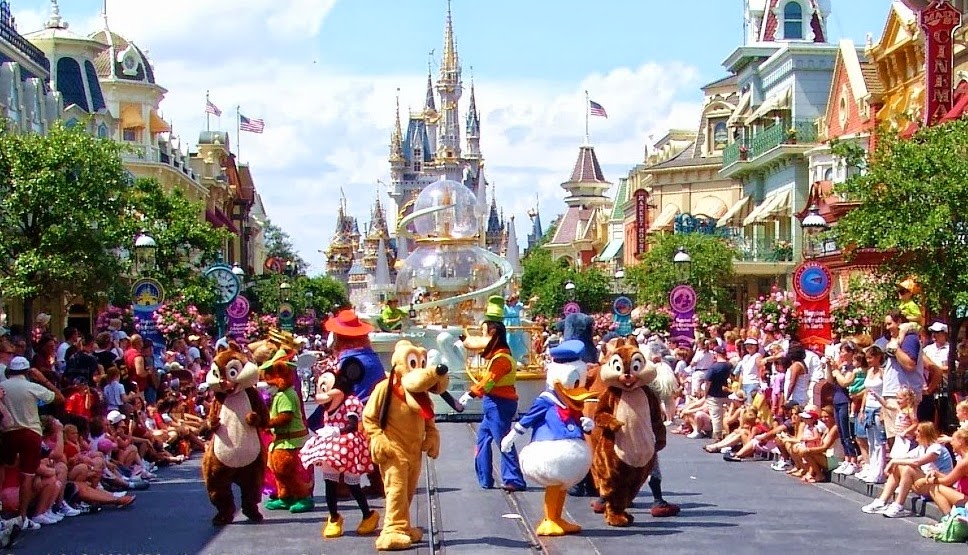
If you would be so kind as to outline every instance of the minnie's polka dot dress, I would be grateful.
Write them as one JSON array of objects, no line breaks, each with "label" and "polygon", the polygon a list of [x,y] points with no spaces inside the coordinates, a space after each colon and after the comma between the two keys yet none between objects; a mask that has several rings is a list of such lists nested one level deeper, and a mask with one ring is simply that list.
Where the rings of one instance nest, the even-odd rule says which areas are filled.
[{"label": "minnie's polka dot dress", "polygon": [[[369,451],[368,441],[362,433],[357,431],[326,438],[313,434],[304,445],[299,454],[304,467],[320,466],[325,479],[338,481],[341,473],[345,482],[350,485],[359,484],[360,476],[374,471]],[[364,406],[356,396],[349,395],[335,411],[324,413],[324,426],[333,426],[341,429],[347,426],[350,414],[356,416],[357,421],[361,421]]]}]

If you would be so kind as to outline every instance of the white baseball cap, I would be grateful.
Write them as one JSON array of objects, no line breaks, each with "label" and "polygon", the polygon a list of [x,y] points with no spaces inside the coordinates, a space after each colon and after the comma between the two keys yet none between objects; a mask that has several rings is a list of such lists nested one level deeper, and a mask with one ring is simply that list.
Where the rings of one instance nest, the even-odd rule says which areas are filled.
[{"label": "white baseball cap", "polygon": [[107,420],[112,424],[117,424],[127,417],[117,410],[111,410],[107,415]]},{"label": "white baseball cap", "polygon": [[8,366],[8,370],[17,371],[24,371],[30,369],[30,362],[26,358],[21,356],[18,356],[13,358]]},{"label": "white baseball cap", "polygon": [[948,333],[948,327],[945,323],[937,322],[932,323],[928,329],[932,332],[939,332]]}]

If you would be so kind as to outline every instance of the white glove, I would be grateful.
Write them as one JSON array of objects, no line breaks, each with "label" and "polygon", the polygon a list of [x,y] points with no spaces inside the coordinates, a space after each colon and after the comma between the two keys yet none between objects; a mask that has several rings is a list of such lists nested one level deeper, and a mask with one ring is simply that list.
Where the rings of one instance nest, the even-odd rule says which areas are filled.
[{"label": "white glove", "polygon": [[459,399],[458,401],[460,405],[465,406],[473,399],[474,399],[473,395],[469,392],[465,392]]},{"label": "white glove", "polygon": [[340,431],[338,427],[332,426],[325,426],[316,432],[318,436],[324,439],[327,439],[338,436]]},{"label": "white glove", "polygon": [[580,423],[582,430],[586,433],[590,433],[594,428],[594,421],[590,418],[583,416],[580,419]]},{"label": "white glove", "polygon": [[512,429],[501,441],[501,451],[505,453],[509,453],[513,450],[515,443],[516,436],[518,435],[518,432],[512,428]]}]

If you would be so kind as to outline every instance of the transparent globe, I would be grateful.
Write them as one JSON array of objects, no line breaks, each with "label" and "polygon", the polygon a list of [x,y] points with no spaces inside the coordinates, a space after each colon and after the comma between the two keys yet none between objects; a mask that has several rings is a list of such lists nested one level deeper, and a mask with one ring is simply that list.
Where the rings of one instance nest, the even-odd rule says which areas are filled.
[{"label": "transparent globe", "polygon": [[475,237],[480,231],[481,211],[474,193],[461,183],[450,180],[440,180],[425,187],[414,202],[414,213],[425,209],[446,207],[441,210],[416,217],[412,223],[418,238],[432,238],[465,239]]},{"label": "transparent globe", "polygon": [[[471,245],[442,244],[431,246],[421,246],[411,253],[398,270],[396,282],[396,293],[403,302],[426,303],[446,299],[481,289],[496,282],[500,276],[499,268],[487,260],[484,249]],[[450,305],[428,309],[419,319],[426,323],[449,323],[463,325],[475,325],[480,322],[484,312],[484,299],[477,298]]]}]

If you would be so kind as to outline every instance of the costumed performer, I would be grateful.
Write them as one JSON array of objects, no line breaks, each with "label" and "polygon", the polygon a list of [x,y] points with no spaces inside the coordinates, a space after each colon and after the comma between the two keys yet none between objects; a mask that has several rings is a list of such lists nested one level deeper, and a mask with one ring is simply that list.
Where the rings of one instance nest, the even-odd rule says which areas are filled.
[{"label": "costumed performer", "polygon": [[537,397],[528,411],[501,441],[502,452],[513,450],[516,437],[532,429],[531,442],[521,450],[522,469],[526,478],[545,487],[544,518],[536,529],[536,535],[557,536],[581,532],[581,527],[564,519],[563,512],[567,489],[580,481],[588,473],[592,460],[591,450],[583,435],[594,428],[593,420],[584,416],[582,411],[585,401],[592,396],[585,387],[587,364],[580,360],[583,345],[581,341],[569,340],[550,350],[552,362],[546,365],[546,390]]},{"label": "costumed performer", "polygon": [[[475,451],[475,469],[479,485],[486,490],[494,487],[491,442],[498,442],[509,432],[518,407],[518,397],[515,385],[516,381],[517,363],[511,356],[504,320],[504,298],[496,295],[488,298],[483,326],[484,336],[467,337],[463,344],[470,351],[480,351],[486,366],[470,389],[458,401],[463,407],[473,398],[482,398],[483,417],[478,430]],[[526,489],[526,483],[522,474],[516,450],[512,446],[511,450],[501,453],[501,475],[504,489],[508,491],[520,491]]]},{"label": "costumed performer", "polygon": [[[506,329],[512,327],[518,327],[522,326],[522,313],[526,307],[520,302],[518,293],[512,293],[507,299],[504,309],[504,324]],[[506,332],[511,355],[516,361],[523,362],[528,352],[526,335],[523,330],[518,329]]]},{"label": "costumed performer", "polygon": [[300,457],[304,466],[310,467],[314,465],[321,467],[325,482],[325,498],[330,515],[321,533],[326,538],[337,538],[343,535],[343,517],[339,514],[337,488],[341,478],[348,487],[362,513],[362,520],[356,531],[359,536],[375,532],[379,519],[379,514],[370,508],[360,485],[360,476],[373,472],[374,468],[369,451],[369,443],[360,426],[364,406],[352,392],[353,385],[362,378],[361,374],[348,374],[325,371],[318,378],[315,398],[322,411],[322,426],[309,438],[300,451]]},{"label": "costumed performer", "polygon": [[309,512],[314,508],[312,474],[306,471],[299,458],[299,451],[310,436],[302,416],[300,408],[300,398],[294,387],[296,377],[291,364],[284,355],[276,358],[270,367],[263,372],[264,379],[275,391],[271,399],[268,427],[272,430],[273,440],[269,447],[269,466],[275,477],[278,498],[267,501],[264,506],[268,510],[288,510],[293,513]]}]

